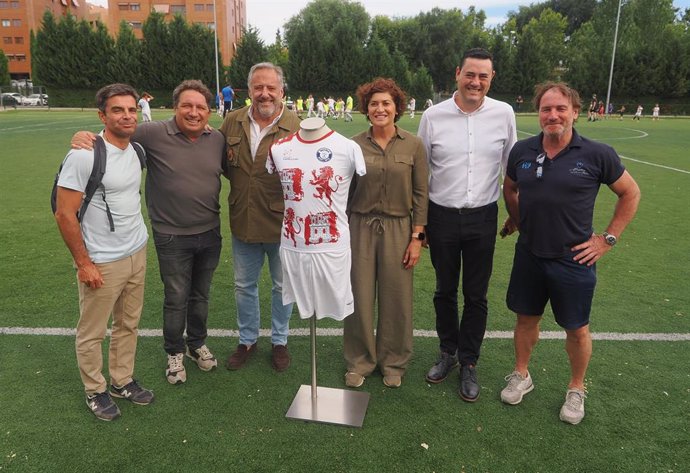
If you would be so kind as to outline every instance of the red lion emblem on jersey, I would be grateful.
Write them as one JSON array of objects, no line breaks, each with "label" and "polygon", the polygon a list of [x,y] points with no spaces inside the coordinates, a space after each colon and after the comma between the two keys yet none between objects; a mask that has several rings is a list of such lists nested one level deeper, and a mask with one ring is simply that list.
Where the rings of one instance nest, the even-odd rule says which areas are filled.
[{"label": "red lion emblem on jersey", "polygon": [[[289,239],[293,241],[293,246],[297,247],[295,236],[302,232],[302,227],[299,223],[301,219],[296,217],[295,214],[294,209],[288,207],[285,210],[283,226],[284,230],[284,236]],[[297,224],[297,228],[295,227],[295,223]]]},{"label": "red lion emblem on jersey", "polygon": [[[319,174],[316,174],[316,170],[312,170],[313,179],[308,182],[315,186],[316,193],[312,196],[322,199],[327,199],[330,208],[332,205],[332,193],[337,191],[339,187],[339,183],[343,180],[342,176],[335,176],[334,173],[333,168],[329,166],[325,166],[318,170]],[[331,181],[335,182],[335,188],[331,187]]]}]

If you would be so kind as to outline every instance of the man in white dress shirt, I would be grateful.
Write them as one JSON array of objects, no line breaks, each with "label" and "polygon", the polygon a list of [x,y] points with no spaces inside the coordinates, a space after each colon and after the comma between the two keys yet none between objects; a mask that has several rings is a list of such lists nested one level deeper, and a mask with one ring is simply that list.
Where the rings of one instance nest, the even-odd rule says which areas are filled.
[{"label": "man in white dress shirt", "polygon": [[[492,56],[487,50],[477,48],[468,50],[456,70],[457,89],[452,98],[427,109],[422,117],[418,133],[425,145],[429,162],[429,209],[426,233],[437,282],[434,298],[437,331],[440,341],[440,357],[426,375],[427,382],[441,383],[460,362],[460,397],[467,402],[477,401],[480,389],[475,368],[486,328],[488,283],[491,275],[496,236],[500,177],[505,168],[510,150],[517,140],[515,117],[509,104],[486,97],[494,75]],[[464,302],[461,319],[458,312],[458,289],[461,273]]]}]

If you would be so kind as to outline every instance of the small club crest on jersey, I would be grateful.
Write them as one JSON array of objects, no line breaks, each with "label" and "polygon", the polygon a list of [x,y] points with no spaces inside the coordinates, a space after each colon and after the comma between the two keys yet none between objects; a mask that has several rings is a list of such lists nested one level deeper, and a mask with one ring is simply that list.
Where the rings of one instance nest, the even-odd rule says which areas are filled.
[{"label": "small club crest on jersey", "polygon": [[328,148],[323,147],[323,148],[318,149],[316,153],[316,158],[321,162],[327,162],[331,160],[333,156],[333,152]]}]

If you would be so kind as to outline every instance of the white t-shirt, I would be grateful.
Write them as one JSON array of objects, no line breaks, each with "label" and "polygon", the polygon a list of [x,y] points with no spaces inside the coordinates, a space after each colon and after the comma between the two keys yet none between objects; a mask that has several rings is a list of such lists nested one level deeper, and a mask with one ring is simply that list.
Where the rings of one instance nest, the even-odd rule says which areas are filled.
[{"label": "white t-shirt", "polygon": [[[146,244],[148,237],[147,230],[141,212],[140,188],[142,171],[139,159],[131,143],[124,151],[106,141],[107,159],[106,171],[103,177],[102,184],[95,193],[81,221],[81,230],[85,245],[90,257],[94,263],[104,263],[116,261],[136,253]],[[84,192],[93,167],[94,155],[93,150],[71,150],[67,155],[58,182],[58,186],[69,189]],[[106,200],[113,218],[115,231],[111,233],[105,205]],[[102,196],[105,189],[105,202]]]},{"label": "white t-shirt", "polygon": [[315,141],[305,141],[296,133],[274,143],[271,148],[266,163],[266,167],[269,173],[279,172],[284,195],[285,207],[281,246],[288,250],[313,253],[322,252],[332,252],[339,253],[350,247],[349,226],[345,212],[351,180],[355,172],[362,176],[367,172],[361,148],[354,142],[331,130],[325,137]]},{"label": "white t-shirt", "polygon": [[151,114],[151,111],[149,103],[145,98],[141,98],[138,104],[141,109],[143,115],[150,118]]}]

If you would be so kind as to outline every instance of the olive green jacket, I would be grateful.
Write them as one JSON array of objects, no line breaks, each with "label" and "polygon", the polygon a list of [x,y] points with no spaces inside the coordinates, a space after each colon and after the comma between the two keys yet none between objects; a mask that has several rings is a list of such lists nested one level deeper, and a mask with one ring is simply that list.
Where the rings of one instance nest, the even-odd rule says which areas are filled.
[{"label": "olive green jacket", "polygon": [[279,243],[280,239],[284,209],[283,192],[278,174],[268,174],[266,167],[266,159],[272,143],[293,133],[299,129],[300,120],[294,112],[285,109],[281,118],[261,141],[256,154],[256,159],[252,160],[250,144],[250,121],[248,114],[250,107],[245,107],[227,114],[220,130],[226,138],[227,160],[226,176],[230,182],[230,192],[228,199],[230,218],[230,226],[233,236],[246,243]]}]

